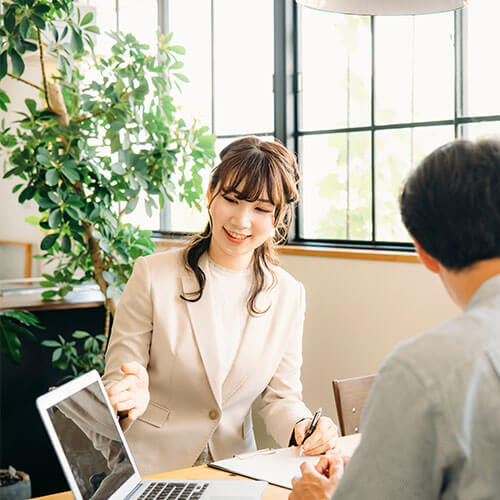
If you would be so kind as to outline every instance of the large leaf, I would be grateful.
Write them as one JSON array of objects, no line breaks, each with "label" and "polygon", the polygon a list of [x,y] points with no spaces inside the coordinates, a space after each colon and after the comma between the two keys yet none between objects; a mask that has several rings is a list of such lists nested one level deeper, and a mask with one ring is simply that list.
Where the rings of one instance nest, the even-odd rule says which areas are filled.
[{"label": "large leaf", "polygon": [[78,171],[75,166],[75,162],[73,160],[69,160],[63,163],[62,172],[65,176],[67,178],[73,183],[77,182],[80,178],[80,175]]},{"label": "large leaf", "polygon": [[24,62],[22,58],[15,49],[12,48],[10,53],[13,73],[17,76],[21,76],[24,72],[25,68],[25,66]]},{"label": "large leaf", "polygon": [[45,176],[46,181],[49,186],[56,186],[59,180],[59,176],[58,171],[54,168],[47,170]]},{"label": "large leaf", "polygon": [[60,210],[61,209],[57,208],[53,210],[52,210],[49,216],[48,223],[49,221],[49,226],[54,229],[59,227],[61,223],[62,219],[62,215]]},{"label": "large leaf", "polygon": [[88,12],[82,19],[80,24],[83,26],[88,24],[91,23],[94,17],[94,15],[92,12]]},{"label": "large leaf", "polygon": [[169,50],[178,54],[180,54],[182,55],[186,53],[185,47],[177,45],[171,45],[173,46],[169,46]]},{"label": "large leaf", "polygon": [[183,74],[179,73],[174,73],[174,76],[180,80],[184,82],[189,83],[189,78]]},{"label": "large leaf", "polygon": [[58,238],[59,237],[59,233],[54,233],[46,236],[42,241],[40,246],[42,250],[46,251],[50,249],[54,244]]},{"label": "large leaf", "polygon": [[44,148],[40,147],[37,152],[36,159],[37,161],[43,165],[48,166],[51,164],[51,157],[49,151]]},{"label": "large leaf", "polygon": [[5,51],[0,54],[0,79],[4,78],[7,73],[8,68],[7,57],[7,51]]},{"label": "large leaf", "polygon": [[6,29],[9,33],[13,33],[14,29],[16,25],[15,12],[15,6],[11,6],[7,11],[3,20],[4,20],[4,25]]},{"label": "large leaf", "polygon": [[72,28],[71,33],[71,40],[70,44],[74,51],[79,52],[83,50],[84,46],[81,34],[76,30],[77,29]]},{"label": "large leaf", "polygon": [[36,101],[32,99],[28,98],[26,100],[25,98],[25,103],[31,114],[34,115],[36,112]]},{"label": "large leaf", "polygon": [[71,240],[67,234],[64,234],[64,235],[61,240],[61,248],[62,252],[67,253],[69,253],[71,250]]}]

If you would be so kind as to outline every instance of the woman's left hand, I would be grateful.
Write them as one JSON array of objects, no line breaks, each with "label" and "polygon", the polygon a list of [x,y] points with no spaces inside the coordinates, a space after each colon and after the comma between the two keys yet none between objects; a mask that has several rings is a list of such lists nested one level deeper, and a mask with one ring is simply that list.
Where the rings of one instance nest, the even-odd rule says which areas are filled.
[{"label": "woman's left hand", "polygon": [[[319,455],[335,447],[335,441],[338,435],[336,426],[330,418],[326,417],[321,417],[313,433],[304,443],[303,452],[306,455]],[[312,419],[307,419],[297,423],[294,428],[294,435],[298,446],[301,445],[307,430],[312,422]]]}]

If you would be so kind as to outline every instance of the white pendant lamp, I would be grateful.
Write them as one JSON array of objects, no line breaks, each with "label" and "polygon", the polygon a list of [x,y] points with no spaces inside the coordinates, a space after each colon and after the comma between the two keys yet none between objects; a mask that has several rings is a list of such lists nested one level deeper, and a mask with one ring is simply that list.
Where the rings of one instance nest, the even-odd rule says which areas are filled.
[{"label": "white pendant lamp", "polygon": [[362,15],[408,15],[434,13],[459,9],[464,7],[468,0],[296,0],[299,4],[316,9],[340,13]]}]

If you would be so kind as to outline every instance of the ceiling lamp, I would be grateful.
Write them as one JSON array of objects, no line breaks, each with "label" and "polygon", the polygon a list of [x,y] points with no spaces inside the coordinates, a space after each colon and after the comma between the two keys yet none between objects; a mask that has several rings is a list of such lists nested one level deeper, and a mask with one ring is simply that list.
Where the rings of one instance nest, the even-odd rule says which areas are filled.
[{"label": "ceiling lamp", "polygon": [[316,9],[339,13],[362,15],[408,15],[434,13],[459,9],[464,7],[468,0],[296,0],[299,4]]}]

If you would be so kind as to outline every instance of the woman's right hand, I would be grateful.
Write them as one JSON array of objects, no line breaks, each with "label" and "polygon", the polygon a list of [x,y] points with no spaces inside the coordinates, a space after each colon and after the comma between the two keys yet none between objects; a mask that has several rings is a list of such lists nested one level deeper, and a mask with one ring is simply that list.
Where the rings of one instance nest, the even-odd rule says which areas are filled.
[{"label": "woman's right hand", "polygon": [[144,413],[148,405],[150,396],[149,393],[149,379],[147,371],[142,365],[135,361],[121,364],[121,370],[124,374],[122,380],[116,383],[108,389],[108,395],[111,403],[114,409],[119,412],[125,412],[130,420],[134,420]]}]

